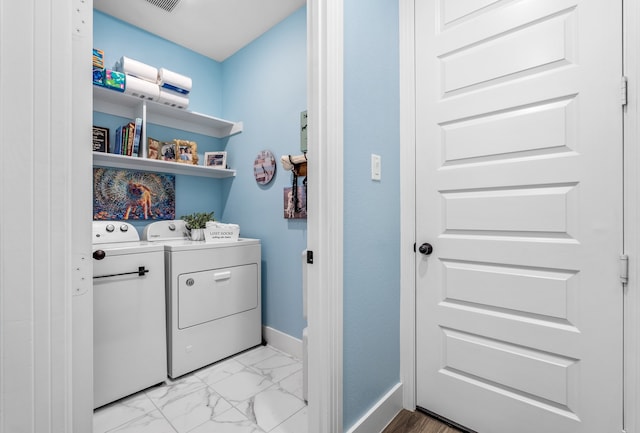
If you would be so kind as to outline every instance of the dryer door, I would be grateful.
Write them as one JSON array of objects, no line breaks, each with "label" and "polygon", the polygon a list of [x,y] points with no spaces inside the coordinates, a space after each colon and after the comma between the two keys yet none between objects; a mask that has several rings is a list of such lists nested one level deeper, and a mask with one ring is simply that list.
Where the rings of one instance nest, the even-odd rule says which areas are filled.
[{"label": "dryer door", "polygon": [[178,276],[178,328],[183,329],[253,309],[258,307],[258,267],[256,263],[245,265],[184,274]]}]

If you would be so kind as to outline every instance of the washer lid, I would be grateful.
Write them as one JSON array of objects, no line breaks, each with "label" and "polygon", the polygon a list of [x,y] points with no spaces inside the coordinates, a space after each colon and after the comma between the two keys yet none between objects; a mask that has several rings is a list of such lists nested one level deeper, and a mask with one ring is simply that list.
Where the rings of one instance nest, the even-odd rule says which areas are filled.
[{"label": "washer lid", "polygon": [[259,245],[261,240],[248,238],[240,238],[236,241],[222,242],[208,242],[202,241],[180,240],[169,241],[163,242],[166,251],[175,252],[181,251],[209,249],[228,248],[250,245]]},{"label": "washer lid", "polygon": [[133,242],[122,242],[94,244],[92,249],[94,253],[99,250],[106,252],[106,257],[111,256],[146,253],[164,251],[163,245],[144,241],[137,241]]}]

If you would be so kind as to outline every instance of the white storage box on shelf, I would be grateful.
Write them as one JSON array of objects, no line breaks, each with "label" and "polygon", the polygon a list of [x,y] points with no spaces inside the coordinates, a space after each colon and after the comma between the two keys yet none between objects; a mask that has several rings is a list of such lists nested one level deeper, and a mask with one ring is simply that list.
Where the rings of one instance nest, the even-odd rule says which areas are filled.
[{"label": "white storage box on shelf", "polygon": [[234,242],[238,241],[239,237],[240,227],[236,224],[228,224],[217,222],[207,222],[205,230],[205,242]]}]

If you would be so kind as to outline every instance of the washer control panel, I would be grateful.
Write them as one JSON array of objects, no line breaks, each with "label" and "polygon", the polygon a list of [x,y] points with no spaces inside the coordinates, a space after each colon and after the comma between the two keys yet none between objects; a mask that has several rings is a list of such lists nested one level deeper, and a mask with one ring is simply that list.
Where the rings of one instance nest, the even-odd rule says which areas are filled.
[{"label": "washer control panel", "polygon": [[139,241],[140,239],[137,231],[134,226],[127,222],[115,221],[93,221],[93,228],[92,243],[95,244],[109,243],[126,242]]},{"label": "washer control panel", "polygon": [[185,239],[189,239],[186,228],[185,222],[182,220],[165,220],[163,221],[158,221],[148,224],[144,229],[142,235],[142,240],[153,241],[164,241]]}]

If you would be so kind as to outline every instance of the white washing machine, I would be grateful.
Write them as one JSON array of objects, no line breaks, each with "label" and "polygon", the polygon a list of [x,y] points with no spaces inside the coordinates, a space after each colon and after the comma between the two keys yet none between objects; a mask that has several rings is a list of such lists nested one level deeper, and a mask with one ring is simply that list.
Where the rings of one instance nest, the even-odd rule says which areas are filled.
[{"label": "white washing machine", "polygon": [[132,225],[124,222],[96,221],[93,225],[94,361],[94,407],[98,407],[162,382],[166,379],[166,351],[164,273],[164,249],[161,245],[140,241],[138,233]]},{"label": "white washing machine", "polygon": [[237,241],[215,243],[188,240],[183,220],[153,222],[146,226],[143,233],[143,239],[163,245],[165,250],[165,266],[167,321],[168,375],[175,378],[262,343],[261,322],[261,246],[258,239],[241,238]]}]

